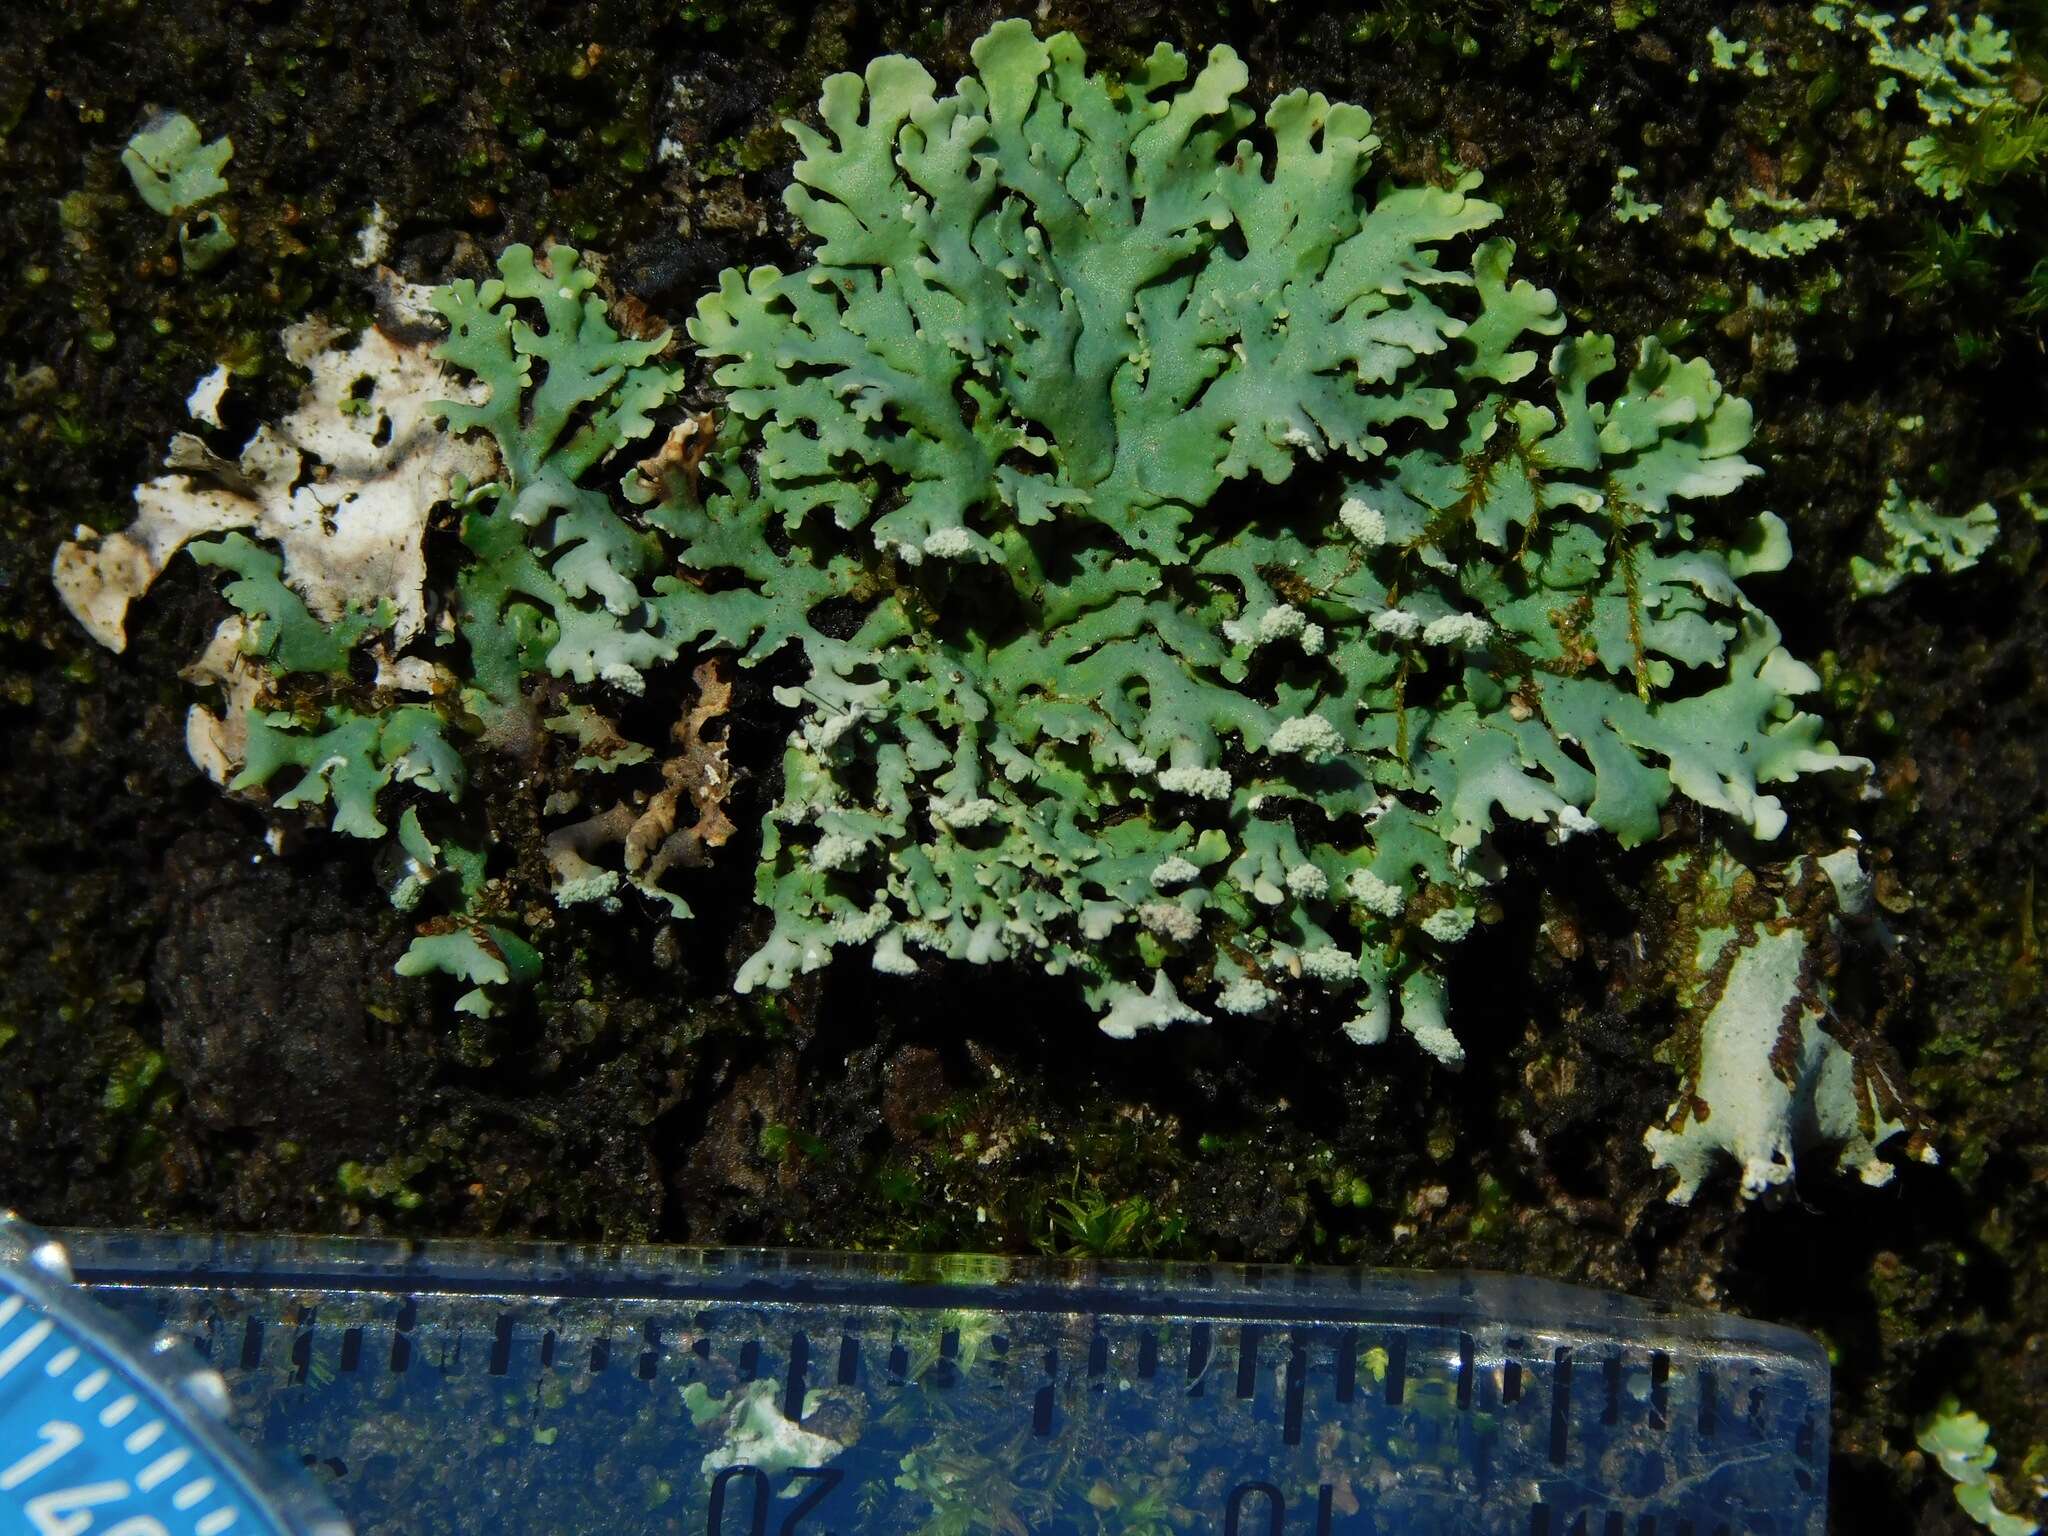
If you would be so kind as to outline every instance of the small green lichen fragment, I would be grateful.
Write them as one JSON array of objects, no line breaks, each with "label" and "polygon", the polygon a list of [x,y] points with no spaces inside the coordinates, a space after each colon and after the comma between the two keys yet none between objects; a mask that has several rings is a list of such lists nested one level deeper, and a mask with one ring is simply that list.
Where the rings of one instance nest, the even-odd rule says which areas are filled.
[{"label": "small green lichen fragment", "polygon": [[1963,1410],[1952,1396],[1919,1429],[1916,1444],[1932,1458],[1954,1485],[1956,1503],[1973,1521],[1997,1536],[2036,1536],[2041,1527],[2033,1521],[2000,1508],[1995,1497],[1998,1490],[1992,1470],[1998,1455],[1989,1442],[1989,1426],[1976,1413]]},{"label": "small green lichen fragment", "polygon": [[[708,1483],[724,1468],[737,1465],[758,1469],[773,1478],[793,1467],[826,1467],[845,1447],[841,1443],[802,1427],[782,1413],[780,1382],[760,1380],[744,1383],[724,1398],[714,1396],[701,1382],[690,1382],[682,1388],[682,1401],[698,1431],[719,1430],[720,1442],[700,1461],[700,1472]],[[806,1394],[803,1412],[810,1415],[823,1404],[826,1395],[815,1390]]]},{"label": "small green lichen fragment", "polygon": [[265,658],[278,674],[305,673],[345,674],[352,653],[369,633],[387,629],[392,621],[392,606],[386,601],[374,615],[351,611],[331,625],[314,617],[301,597],[282,580],[283,559],[235,531],[219,541],[194,542],[186,550],[198,564],[229,569],[240,577],[225,587],[224,595],[245,617],[242,647],[246,654]]},{"label": "small green lichen fragment", "polygon": [[1623,223],[1646,222],[1663,212],[1663,205],[1659,202],[1643,200],[1638,197],[1632,184],[1638,177],[1639,173],[1636,167],[1625,165],[1618,168],[1615,183],[1610,195],[1616,218]]},{"label": "small green lichen fragment", "polygon": [[1946,16],[1944,30],[1908,39],[1894,39],[1894,26],[1916,26],[1928,13],[1925,6],[1915,6],[1899,17],[1883,12],[1852,9],[1850,19],[1870,36],[1868,60],[1890,77],[1881,87],[1876,103],[1881,109],[1893,92],[1883,86],[1903,81],[1913,85],[1916,101],[1929,124],[1943,128],[1959,117],[1966,120],[1999,106],[2007,91],[2001,72],[2014,61],[2010,35],[1984,14],[1977,14],[1967,26],[1953,14]]},{"label": "small green lichen fragment", "polygon": [[1888,481],[1884,500],[1876,516],[1885,544],[1877,561],[1855,556],[1850,560],[1851,580],[1857,597],[1868,597],[1889,593],[1910,578],[1937,572],[1955,574],[1974,567],[1997,539],[1999,526],[1996,508],[1983,502],[1961,514],[1942,515],[1929,502],[1907,496],[1896,481]]},{"label": "small green lichen fragment", "polygon": [[1768,77],[1770,70],[1769,63],[1760,50],[1754,50],[1749,42],[1742,40],[1729,40],[1716,25],[1708,31],[1707,37],[1712,65],[1716,70],[1731,71],[1741,68],[1756,78]]},{"label": "small green lichen fragment", "polygon": [[[1819,217],[1781,221],[1766,228],[1747,228],[1735,223],[1735,213],[1725,198],[1717,197],[1705,211],[1704,220],[1709,229],[1724,233],[1732,244],[1749,255],[1768,260],[1780,260],[1807,254],[1840,232],[1840,225],[1833,218]],[[1782,200],[1764,198],[1753,191],[1745,194],[1744,201],[1782,208],[1788,205]]]},{"label": "small green lichen fragment", "polygon": [[487,987],[530,984],[541,973],[540,953],[519,936],[497,925],[459,921],[441,932],[427,933],[415,938],[393,968],[403,977],[440,973],[472,985],[454,1004],[458,1011],[489,1018],[497,1007]]},{"label": "small green lichen fragment", "polygon": [[299,769],[297,780],[271,802],[279,809],[332,805],[332,829],[339,833],[366,839],[382,838],[389,831],[376,812],[379,794],[394,780],[459,801],[466,777],[459,753],[445,736],[445,723],[438,711],[418,706],[401,706],[379,714],[362,715],[340,705],[323,710],[316,725],[307,728],[290,712],[253,710],[248,714],[246,764],[228,788],[239,791],[264,787],[282,771]]},{"label": "small green lichen fragment", "polygon": [[120,157],[139,195],[156,213],[174,218],[229,190],[221,171],[234,152],[228,136],[203,144],[197,124],[181,113],[162,114],[129,140]]},{"label": "small green lichen fragment", "polygon": [[1922,192],[1951,201],[1967,198],[2048,154],[2048,131],[2035,104],[2038,90],[2019,59],[2010,34],[1981,11],[1966,24],[1955,14],[1943,14],[1938,28],[1929,21],[1929,8],[1915,5],[1899,15],[1826,4],[1813,14],[1838,31],[1844,14],[1869,37],[1867,58],[1882,73],[1873,100],[1879,111],[1902,99],[1901,85],[1910,85],[1919,117],[1931,131],[1911,139],[1904,152],[1904,168]]}]

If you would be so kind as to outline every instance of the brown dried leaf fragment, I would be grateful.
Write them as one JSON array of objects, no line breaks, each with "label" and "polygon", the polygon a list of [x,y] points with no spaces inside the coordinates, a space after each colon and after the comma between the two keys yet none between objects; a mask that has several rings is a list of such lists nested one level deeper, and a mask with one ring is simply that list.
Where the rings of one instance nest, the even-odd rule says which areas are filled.
[{"label": "brown dried leaf fragment", "polygon": [[[709,850],[723,846],[737,830],[722,808],[736,780],[727,759],[722,720],[731,707],[732,685],[723,659],[712,658],[695,668],[696,699],[671,731],[679,752],[662,762],[663,785],[638,811],[631,802],[617,801],[610,809],[554,830],[546,839],[546,853],[556,878],[556,899],[564,903],[592,900],[610,902],[620,879],[595,861],[605,847],[621,846],[626,880],[645,893],[667,901],[677,916],[689,915],[681,899],[661,887],[671,869],[703,867]],[[680,824],[685,800],[696,813],[688,825]]]},{"label": "brown dried leaf fragment", "polygon": [[638,461],[636,468],[650,493],[659,499],[666,499],[681,483],[692,500],[698,497],[700,467],[715,435],[715,419],[709,411],[687,417],[672,428],[661,446],[652,456]]},{"label": "brown dried leaf fragment", "polygon": [[[706,730],[729,712],[733,688],[723,658],[712,657],[700,663],[692,675],[698,691],[696,703],[672,730],[680,753],[663,762],[664,789],[653,797],[625,841],[626,870],[638,880],[658,883],[667,870],[678,865],[699,868],[705,861],[705,851],[723,846],[737,829],[722,809],[734,783],[722,727],[714,738]],[[682,829],[677,826],[680,801],[686,796],[697,814],[693,824]]]}]

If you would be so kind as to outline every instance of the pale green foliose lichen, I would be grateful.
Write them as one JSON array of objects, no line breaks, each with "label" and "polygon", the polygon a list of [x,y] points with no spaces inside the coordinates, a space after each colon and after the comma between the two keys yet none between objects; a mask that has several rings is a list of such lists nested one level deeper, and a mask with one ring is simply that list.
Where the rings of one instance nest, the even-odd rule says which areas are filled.
[{"label": "pale green foliose lichen", "polygon": [[[1826,217],[1783,219],[1771,225],[1751,228],[1737,224],[1735,211],[1724,197],[1716,197],[1703,213],[1707,229],[1724,234],[1736,248],[1761,259],[1780,260],[1806,255],[1841,232],[1836,220]],[[1798,201],[1771,196],[1749,187],[1737,199],[1745,207],[1762,206],[1782,213],[1800,208]]]},{"label": "pale green foliose lichen", "polygon": [[[234,151],[228,136],[204,143],[198,126],[181,112],[162,113],[129,139],[120,158],[137,192],[152,209],[166,217],[179,218],[227,192],[229,186],[221,173]],[[196,221],[181,222],[179,232],[181,255],[187,270],[202,272],[235,246],[233,234],[217,212],[207,212]]]},{"label": "pale green foliose lichen", "polygon": [[1921,1426],[1916,1441],[1954,1484],[1956,1504],[1976,1523],[1996,1536],[2036,1536],[2041,1527],[2034,1521],[1999,1507],[1993,1469],[1999,1457],[1989,1442],[1989,1426],[1974,1412],[1963,1410],[1952,1396]]},{"label": "pale green foliose lichen", "polygon": [[1998,512],[1990,503],[1981,503],[1960,514],[1944,515],[1920,498],[1907,496],[1895,480],[1887,482],[1885,499],[1876,515],[1884,543],[1876,561],[1857,555],[1850,560],[1851,583],[1859,598],[1890,593],[1909,578],[1938,572],[1955,574],[1974,567],[1998,537]]},{"label": "pale green foliose lichen", "polygon": [[[1272,104],[1255,148],[1242,64],[1221,48],[1198,70],[1164,47],[1117,89],[1087,71],[1077,42],[1009,21],[975,45],[977,73],[943,96],[919,64],[893,57],[827,83],[820,132],[805,126],[789,206],[818,242],[814,267],[727,274],[689,327],[733,415],[699,496],[675,487],[646,516],[678,541],[691,578],[656,583],[663,623],[752,664],[799,645],[809,677],[780,696],[802,711],[764,837],[757,891],[776,927],[736,985],[779,987],[853,946],[893,973],[933,958],[1027,961],[1078,977],[1111,1033],[1270,1007],[1290,993],[1342,995],[1355,1039],[1384,1039],[1394,1018],[1444,1060],[1458,1060],[1438,973],[1498,865],[1487,839],[1499,816],[1644,842],[1678,793],[1771,837],[1784,815],[1763,786],[1846,764],[1793,701],[1815,685],[1737,578],[1783,564],[1782,524],[1695,521],[1748,478],[1749,408],[1651,341],[1623,368],[1608,337],[1570,337],[1552,294],[1511,277],[1507,240],[1464,244],[1498,216],[1473,186],[1367,188],[1376,140],[1364,111],[1297,91]],[[1319,464],[1305,491],[1268,490]]]},{"label": "pale green foliose lichen", "polygon": [[176,217],[229,190],[221,171],[234,152],[231,140],[225,136],[206,144],[196,124],[183,113],[162,113],[128,140],[120,159],[138,193],[153,210],[167,217]]},{"label": "pale green foliose lichen", "polygon": [[1681,1083],[1666,1122],[1644,1135],[1654,1166],[1677,1173],[1668,1199],[1685,1204],[1724,1157],[1738,1164],[1743,1195],[1753,1198],[1793,1179],[1796,1153],[1819,1147],[1838,1149],[1836,1166],[1873,1186],[1890,1182],[1895,1170],[1877,1154],[1878,1146],[1909,1128],[1902,1102],[1874,1051],[1862,1044],[1838,1013],[1835,968],[1843,945],[1891,943],[1872,907],[1871,883],[1855,850],[1795,860],[1765,880],[1718,847],[1669,859],[1662,871],[1681,911],[1673,942],[1682,1026],[1669,1052],[1681,1069]]},{"label": "pale green foliose lichen", "polygon": [[1617,169],[1615,182],[1610,194],[1615,218],[1624,223],[1647,222],[1663,212],[1663,205],[1659,202],[1639,198],[1633,184],[1641,174],[1635,166],[1623,165]]},{"label": "pale green foliose lichen", "polygon": [[[689,416],[634,468],[620,454],[677,413],[669,337],[622,337],[575,251],[507,250],[496,278],[436,292],[450,332],[436,357],[470,382],[440,408],[450,443],[496,451],[448,488],[461,518],[452,589],[418,603],[299,615],[300,576],[224,542],[246,613],[210,674],[247,717],[245,782],[332,812],[336,830],[388,840],[402,906],[440,889],[454,915],[426,920],[404,967],[462,976],[470,1009],[536,968],[475,838],[454,818],[467,754],[504,748],[567,754],[582,787],[550,796],[544,816],[576,814],[583,794],[653,766],[607,714],[607,692],[687,700],[679,669],[707,649],[794,675],[774,696],[796,714],[760,844],[755,891],[773,926],[734,986],[779,988],[850,949],[891,975],[939,960],[1026,963],[1075,978],[1112,1035],[1327,998],[1360,1042],[1401,1029],[1439,1059],[1457,1062],[1444,966],[1505,866],[1490,837],[1504,819],[1642,844],[1678,795],[1765,839],[1785,823],[1771,785],[1850,765],[1796,701],[1818,684],[1740,585],[1790,557],[1782,522],[1718,507],[1749,480],[1750,411],[1702,363],[1567,330],[1554,296],[1518,278],[1474,177],[1416,188],[1370,181],[1377,142],[1365,111],[1297,90],[1255,119],[1239,59],[1219,48],[1199,68],[1164,46],[1121,82],[1089,73],[1076,40],[1008,21],[974,45],[975,74],[944,95],[920,64],[893,56],[829,81],[786,201],[816,242],[812,266],[725,273],[688,328],[726,402],[723,423]],[[676,796],[721,771],[697,746],[661,763],[664,788],[547,834],[558,901],[616,903],[631,889],[684,916],[661,876],[723,840],[680,825]],[[704,662],[683,742],[730,690]],[[317,679],[284,711],[270,696],[302,660]]]},{"label": "pale green foliose lichen", "polygon": [[[700,1473],[708,1482],[727,1466],[754,1467],[773,1479],[793,1467],[825,1467],[846,1447],[838,1441],[800,1426],[781,1411],[782,1383],[758,1380],[738,1385],[724,1397],[715,1396],[700,1382],[691,1382],[682,1388],[683,1404],[697,1430],[719,1433],[719,1441],[700,1461]],[[826,1391],[813,1390],[804,1395],[803,1416],[812,1417],[829,1400]]]},{"label": "pale green foliose lichen", "polygon": [[1966,23],[1956,14],[1941,14],[1938,26],[1926,5],[1915,5],[1898,14],[1826,0],[1812,12],[1816,20],[1838,32],[1849,22],[1868,36],[1867,59],[1881,72],[1873,103],[1879,109],[1909,101],[1929,131],[1910,140],[1904,151],[1903,166],[1923,193],[1949,200],[1964,198],[1978,179],[2012,168],[1984,162],[1972,139],[1973,130],[2023,127],[2035,109],[2016,87],[2017,56],[2009,33],[1981,10]]}]

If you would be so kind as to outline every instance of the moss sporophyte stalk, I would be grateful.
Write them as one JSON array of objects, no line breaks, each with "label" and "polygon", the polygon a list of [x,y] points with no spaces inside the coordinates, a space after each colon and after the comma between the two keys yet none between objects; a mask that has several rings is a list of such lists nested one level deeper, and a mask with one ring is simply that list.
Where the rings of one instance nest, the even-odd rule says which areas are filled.
[{"label": "moss sporophyte stalk", "polygon": [[[944,94],[915,60],[890,56],[828,81],[785,202],[812,240],[810,266],[726,271],[676,338],[622,336],[576,250],[511,247],[489,281],[456,280],[428,296],[447,333],[432,349],[296,335],[315,382],[299,412],[230,460],[186,437],[128,533],[68,546],[57,563],[67,598],[104,639],[178,545],[234,574],[231,616],[194,674],[221,699],[194,707],[194,753],[233,790],[327,813],[333,831],[389,845],[396,898],[423,916],[402,970],[459,976],[463,1008],[487,1013],[544,965],[467,784],[481,754],[566,753],[578,787],[547,802],[553,898],[687,915],[691,865],[751,857],[766,931],[731,980],[748,993],[839,962],[905,975],[942,964],[1027,965],[1066,976],[1110,1035],[1308,1006],[1364,1045],[1401,1031],[1445,1064],[1463,1058],[1446,1000],[1482,892],[1513,873],[1491,835],[1508,822],[1638,846],[1680,799],[1731,831],[1772,840],[1787,818],[1772,785],[1860,767],[1797,702],[1818,683],[1742,585],[1787,563],[1786,526],[1748,501],[1751,413],[1700,361],[1569,329],[1554,294],[1518,277],[1475,175],[1414,187],[1378,180],[1368,112],[1297,89],[1255,114],[1239,58],[1220,47],[1198,66],[1164,45],[1123,78],[1089,72],[1076,39],[1004,21],[973,46],[975,72]],[[1861,1057],[1835,1041],[1811,975],[1764,934],[1822,932],[1816,896],[1797,913],[1751,902],[1701,966],[1679,1106],[1656,1148],[1691,1191],[1705,1149],[1734,1152],[1759,1188],[1807,1141],[1840,1143],[1869,1178],[1898,1106]],[[788,733],[772,803],[755,829],[730,823],[724,725],[735,673],[774,662]],[[1856,888],[1855,855],[1766,877],[1797,891]],[[630,741],[619,719],[622,695],[675,721],[665,745]],[[1709,1113],[1705,1094],[1753,1095],[1755,1112]],[[686,379],[709,388],[712,411],[683,408]]]}]

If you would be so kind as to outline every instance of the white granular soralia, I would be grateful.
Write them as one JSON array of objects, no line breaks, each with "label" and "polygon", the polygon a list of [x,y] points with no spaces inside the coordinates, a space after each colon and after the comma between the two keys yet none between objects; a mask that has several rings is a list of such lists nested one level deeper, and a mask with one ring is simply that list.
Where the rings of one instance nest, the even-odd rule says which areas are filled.
[{"label": "white granular soralia", "polygon": [[1357,973],[1357,959],[1347,952],[1334,946],[1324,946],[1303,952],[1299,958],[1303,975],[1331,985],[1356,978]]},{"label": "white granular soralia", "polygon": [[1285,883],[1289,892],[1298,899],[1310,899],[1319,898],[1327,894],[1329,887],[1328,879],[1322,870],[1312,865],[1305,864],[1288,870],[1285,876]]},{"label": "white granular soralia", "polygon": [[1231,791],[1230,775],[1224,769],[1195,766],[1169,766],[1158,774],[1157,782],[1163,789],[1210,799],[1226,799]]},{"label": "white granular soralia", "polygon": [[1369,910],[1380,916],[1389,917],[1397,915],[1403,906],[1405,898],[1400,888],[1384,880],[1370,870],[1358,870],[1347,881],[1347,891]]},{"label": "white granular soralia", "polygon": [[1276,994],[1262,983],[1251,977],[1240,977],[1229,982],[1217,997],[1216,1004],[1223,1011],[1244,1015],[1258,1013],[1271,1004]]},{"label": "white granular soralia", "polygon": [[1452,644],[1475,645],[1484,643],[1492,631],[1492,625],[1477,615],[1459,613],[1442,616],[1429,622],[1422,632],[1425,643],[1436,645],[1448,645]]},{"label": "white granular soralia", "polygon": [[1274,731],[1268,743],[1268,750],[1275,755],[1299,755],[1312,762],[1324,761],[1342,751],[1344,743],[1336,728],[1320,716],[1310,715],[1283,721]]},{"label": "white granular soralia", "polygon": [[1346,530],[1360,543],[1369,546],[1377,546],[1387,542],[1387,531],[1383,513],[1358,498],[1349,498],[1340,507],[1339,518]]},{"label": "white granular soralia", "polygon": [[1198,914],[1172,902],[1156,901],[1143,904],[1138,911],[1139,919],[1147,929],[1167,939],[1182,943],[1190,942],[1200,934],[1201,926]]}]

